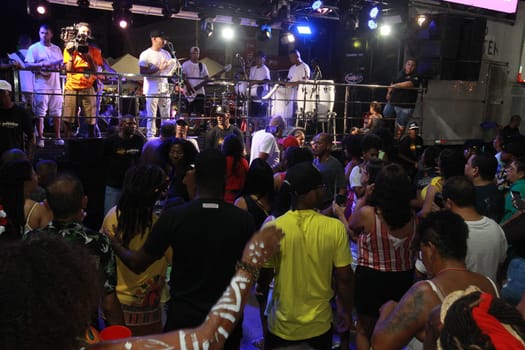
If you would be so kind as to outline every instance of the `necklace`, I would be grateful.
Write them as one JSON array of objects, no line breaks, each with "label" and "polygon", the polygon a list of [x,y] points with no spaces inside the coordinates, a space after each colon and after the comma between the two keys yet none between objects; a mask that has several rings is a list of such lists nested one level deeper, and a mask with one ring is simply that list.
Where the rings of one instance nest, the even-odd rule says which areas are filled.
[{"label": "necklace", "polygon": [[447,271],[467,271],[467,269],[466,267],[462,268],[448,267],[450,268],[444,268],[437,272],[436,276],[437,276]]}]

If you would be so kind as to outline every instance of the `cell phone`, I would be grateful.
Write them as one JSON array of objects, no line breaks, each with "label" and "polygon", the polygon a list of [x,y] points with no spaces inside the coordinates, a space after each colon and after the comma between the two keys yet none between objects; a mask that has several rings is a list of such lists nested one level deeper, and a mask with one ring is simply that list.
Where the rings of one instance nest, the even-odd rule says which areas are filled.
[{"label": "cell phone", "polygon": [[340,194],[336,194],[335,199],[336,204],[342,207],[344,207],[346,203],[346,196]]},{"label": "cell phone", "polygon": [[525,210],[525,203],[522,198],[521,193],[518,191],[511,191],[511,196],[514,202],[514,206],[519,210]]},{"label": "cell phone", "polygon": [[270,126],[270,125],[266,127],[265,131],[268,133],[274,134],[277,133],[278,129],[278,126]]}]

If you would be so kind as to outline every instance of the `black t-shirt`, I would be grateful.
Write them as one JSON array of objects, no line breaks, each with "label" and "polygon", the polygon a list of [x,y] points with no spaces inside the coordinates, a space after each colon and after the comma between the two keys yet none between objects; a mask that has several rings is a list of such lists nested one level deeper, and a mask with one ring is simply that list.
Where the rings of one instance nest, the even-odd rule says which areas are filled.
[{"label": "black t-shirt", "polygon": [[18,148],[24,150],[24,134],[29,138],[33,138],[33,127],[31,115],[24,109],[16,105],[9,109],[0,109],[0,154],[9,149],[14,148]]},{"label": "black t-shirt", "polygon": [[413,88],[396,88],[392,89],[390,101],[391,104],[397,106],[407,108],[414,108],[417,98],[418,92],[417,88],[419,87],[420,83],[420,79],[415,73],[407,74],[402,70],[395,79],[393,83],[399,83],[404,82],[411,81],[413,85]]},{"label": "black t-shirt", "polygon": [[241,131],[234,125],[230,125],[230,127],[226,129],[226,128],[223,129],[217,126],[213,127],[206,135],[205,142],[205,149],[212,148],[220,150],[225,137],[232,133],[236,135],[240,140],[244,147],[243,135]]},{"label": "black t-shirt", "polygon": [[171,289],[171,296],[170,305],[173,309],[168,316],[170,325],[179,328],[193,327],[201,324],[211,308],[221,296],[228,285],[235,272],[235,264],[241,258],[244,247],[255,231],[253,217],[247,212],[221,200],[213,200],[197,199],[186,204],[172,208],[163,213],[155,225],[143,248],[146,253],[155,257],[161,257],[170,245],[173,249],[173,261],[170,279]]},{"label": "black t-shirt", "polygon": [[496,184],[491,184],[484,186],[475,186],[476,194],[476,209],[480,215],[486,216],[498,222],[500,221],[503,216],[505,203],[504,198],[503,192],[497,189]]},{"label": "black t-shirt", "polygon": [[145,141],[140,135],[134,135],[128,139],[123,139],[118,134],[114,134],[106,139],[104,145],[104,153],[107,159],[108,167],[106,184],[111,187],[120,188],[122,187],[126,171],[133,165],[137,163],[140,157],[142,147]]},{"label": "black t-shirt", "polygon": [[413,140],[408,136],[406,136],[400,141],[398,146],[399,148],[399,153],[409,158],[410,160],[417,161],[420,159],[423,149],[423,140],[420,136],[416,135],[416,136]]}]

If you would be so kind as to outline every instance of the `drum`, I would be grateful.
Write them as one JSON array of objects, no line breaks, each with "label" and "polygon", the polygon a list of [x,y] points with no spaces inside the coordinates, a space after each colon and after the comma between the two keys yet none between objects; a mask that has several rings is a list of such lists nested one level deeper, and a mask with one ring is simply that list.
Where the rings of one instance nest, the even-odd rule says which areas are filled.
[{"label": "drum", "polygon": [[250,88],[250,97],[253,99],[251,100],[260,101],[264,95],[268,93],[268,88],[267,84],[253,84]]},{"label": "drum", "polygon": [[313,115],[316,110],[316,99],[317,95],[316,91],[317,85],[311,84],[299,84],[297,90],[297,105],[298,111],[302,112],[303,116],[309,114]]},{"label": "drum", "polygon": [[317,89],[319,97],[317,108],[317,120],[322,122],[328,120],[328,114],[332,112],[334,107],[335,97],[335,86],[333,80],[319,80],[318,82]]},{"label": "drum", "polygon": [[236,95],[242,98],[246,98],[248,95],[248,90],[249,86],[248,82],[242,81],[238,82],[237,82],[235,86],[235,91]]},{"label": "drum", "polygon": [[271,104],[270,115],[280,115],[286,119],[293,119],[293,103],[292,99],[293,93],[293,89],[283,86],[279,86],[271,96]]}]

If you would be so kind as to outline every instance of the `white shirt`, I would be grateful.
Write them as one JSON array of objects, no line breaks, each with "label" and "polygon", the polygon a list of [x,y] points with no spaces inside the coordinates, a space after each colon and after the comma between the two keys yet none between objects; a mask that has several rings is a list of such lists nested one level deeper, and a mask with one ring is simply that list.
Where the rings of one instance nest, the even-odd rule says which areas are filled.
[{"label": "white shirt", "polygon": [[[195,78],[202,78],[209,75],[206,64],[202,63],[202,72],[199,66],[199,62],[194,63],[190,60],[186,60],[182,65],[182,71],[183,75],[188,81],[192,87],[197,85],[204,81],[204,79],[192,79]],[[194,93],[196,94],[205,94],[204,86],[203,86]]]},{"label": "white shirt", "polygon": [[[34,76],[33,72],[26,70],[19,70],[20,86],[22,92],[34,92]],[[25,68],[25,58],[27,55],[27,49],[21,49],[16,52],[14,52],[8,55],[10,59],[12,59],[16,61],[20,64],[22,68]],[[23,57],[23,59],[16,53],[20,52]]]},{"label": "white shirt", "polygon": [[496,281],[498,267],[504,260],[506,256],[507,246],[507,242],[502,228],[492,219],[483,216],[482,219],[475,221],[465,221],[469,229],[467,244],[467,248],[466,265],[468,270],[482,274]]},{"label": "white shirt", "polygon": [[[249,80],[270,80],[270,71],[266,65],[262,65],[261,67],[253,66],[250,69]],[[250,91],[252,97],[262,97],[267,93],[268,89],[268,84],[252,84],[251,87],[251,93]],[[258,95],[257,91],[260,86],[264,87]]]},{"label": "white shirt", "polygon": [[[39,41],[28,48],[25,60],[28,63],[42,63],[47,64],[53,62],[58,62],[62,63],[63,58],[62,51],[57,45],[50,43],[49,46],[44,45]],[[39,92],[56,92],[57,90],[61,90],[60,77],[60,72],[48,72],[44,74],[36,72],[34,74],[34,91]]]},{"label": "white shirt", "polygon": [[263,129],[258,131],[253,134],[250,156],[250,165],[254,159],[259,158],[259,153],[265,153],[269,155],[266,161],[272,168],[276,167],[279,163],[280,157],[280,151],[275,138],[273,134],[269,133]]},{"label": "white shirt", "polygon": [[309,79],[310,77],[310,69],[309,67],[306,63],[302,62],[298,65],[293,65],[289,68],[288,77],[288,81],[293,82],[304,81]]},{"label": "white shirt", "polygon": [[[163,75],[167,75],[171,69],[171,65],[167,64],[165,69],[156,72],[147,77],[144,77],[144,83],[143,90],[145,95],[151,94],[155,94],[163,92],[167,92],[167,86],[168,82],[167,78],[158,78],[158,76]],[[156,51],[151,48],[148,48],[141,53],[139,57],[139,66],[145,67],[152,64],[158,67],[168,61],[172,59],[172,58],[168,51],[161,49],[160,51]]]}]

